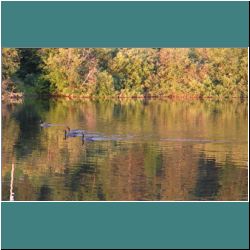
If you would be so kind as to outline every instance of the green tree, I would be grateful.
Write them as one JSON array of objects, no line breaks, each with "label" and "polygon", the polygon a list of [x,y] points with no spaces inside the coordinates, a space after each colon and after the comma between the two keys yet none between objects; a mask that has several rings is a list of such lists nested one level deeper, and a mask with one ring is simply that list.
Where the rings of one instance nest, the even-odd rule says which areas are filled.
[{"label": "green tree", "polygon": [[109,96],[113,96],[115,95],[115,91],[113,79],[112,75],[111,75],[106,71],[102,71],[97,74],[96,89],[95,93],[97,96],[104,97]]},{"label": "green tree", "polygon": [[120,49],[116,56],[109,64],[110,71],[115,79],[115,89],[119,91],[121,96],[126,95],[137,96],[144,95],[147,89],[146,83],[151,74],[154,72],[155,67],[154,63],[155,63],[155,49]]},{"label": "green tree", "polygon": [[7,48],[3,48],[2,51],[2,76],[3,80],[5,80],[12,77],[15,72],[16,74],[16,72],[20,65],[20,60],[17,49]]},{"label": "green tree", "polygon": [[87,94],[91,94],[95,87],[88,85],[95,84],[95,77],[97,62],[92,49],[78,49],[70,48],[66,49],[60,48],[61,49],[56,49],[46,57],[44,58],[45,68],[47,79],[51,82],[53,86],[55,91],[59,94]]},{"label": "green tree", "polygon": [[2,48],[2,94],[5,95],[9,92],[16,92],[16,88],[13,78],[19,68],[20,64],[20,60],[17,49],[9,48]]},{"label": "green tree", "polygon": [[3,49],[3,77],[5,89],[13,89],[17,86],[26,93],[36,93],[40,95],[49,94],[72,96],[100,96],[136,97],[151,96],[186,97],[204,98],[211,97],[221,98],[242,97],[248,97],[248,49],[234,48],[122,48],[42,48],[40,49]]}]

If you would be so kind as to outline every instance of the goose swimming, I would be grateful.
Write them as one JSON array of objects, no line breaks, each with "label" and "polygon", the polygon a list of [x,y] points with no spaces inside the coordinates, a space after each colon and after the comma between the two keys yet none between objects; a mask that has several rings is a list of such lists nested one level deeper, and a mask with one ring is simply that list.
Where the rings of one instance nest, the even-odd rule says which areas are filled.
[{"label": "goose swimming", "polygon": [[40,126],[44,128],[47,128],[53,126],[52,124],[44,122],[41,120],[40,121]]},{"label": "goose swimming", "polygon": [[65,129],[65,138],[68,137],[75,137],[80,136],[84,137],[84,130],[76,130],[78,129],[71,130],[68,126],[66,131]]},{"label": "goose swimming", "polygon": [[64,126],[64,127],[67,125],[63,124],[55,124],[44,122],[41,120],[40,121],[40,125],[42,128],[46,128],[54,126]]}]

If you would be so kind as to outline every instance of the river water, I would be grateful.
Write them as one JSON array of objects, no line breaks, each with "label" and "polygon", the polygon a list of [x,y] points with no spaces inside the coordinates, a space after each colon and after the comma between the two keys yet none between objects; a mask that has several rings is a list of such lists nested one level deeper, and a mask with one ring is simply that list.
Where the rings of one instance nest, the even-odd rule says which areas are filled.
[{"label": "river water", "polygon": [[[234,201],[247,200],[248,192],[248,103],[237,100],[232,101],[166,100],[135,100],[131,99],[95,101],[85,100],[48,99],[44,100],[34,99],[26,99],[21,103],[2,103],[2,200],[29,201],[183,201],[199,201],[222,200]],[[66,128],[84,130],[84,138],[78,134],[64,137]],[[41,127],[40,120],[53,124],[53,126]]]}]

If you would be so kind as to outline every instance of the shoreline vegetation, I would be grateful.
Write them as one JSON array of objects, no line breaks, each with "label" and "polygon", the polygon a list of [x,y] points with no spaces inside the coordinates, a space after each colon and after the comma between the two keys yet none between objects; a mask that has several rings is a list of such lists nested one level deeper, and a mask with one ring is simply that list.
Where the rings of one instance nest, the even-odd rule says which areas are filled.
[{"label": "shoreline vegetation", "polygon": [[68,95],[34,95],[36,94],[24,95],[23,93],[19,92],[17,93],[7,93],[2,94],[2,102],[4,102],[21,103],[24,99],[25,98],[29,98],[50,99],[60,99],[62,98],[68,100],[122,100],[175,100],[173,101],[184,100],[188,101],[197,100],[211,100],[218,101],[235,100],[246,101],[249,99],[246,97],[239,97],[221,98],[213,96],[209,97],[195,96],[190,95],[162,96],[121,96],[123,97],[117,96],[107,96],[99,98],[98,96],[84,96],[78,95],[80,96]]},{"label": "shoreline vegetation", "polygon": [[248,50],[244,48],[183,48],[150,48],[146,49],[132,48],[116,48],[112,49],[88,48],[81,49],[75,48],[50,48],[24,49],[2,48],[2,101],[14,100],[18,102],[27,96],[58,98],[63,97],[70,99],[122,99],[126,98],[141,99],[224,99],[239,98],[244,99],[248,97]]}]

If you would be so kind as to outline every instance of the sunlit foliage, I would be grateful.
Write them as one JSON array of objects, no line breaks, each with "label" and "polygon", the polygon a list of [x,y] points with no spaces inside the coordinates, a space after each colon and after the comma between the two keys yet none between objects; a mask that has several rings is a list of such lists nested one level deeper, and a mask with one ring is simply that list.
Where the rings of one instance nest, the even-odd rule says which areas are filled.
[{"label": "sunlit foliage", "polygon": [[214,97],[218,98],[247,97],[248,93],[247,77],[248,59],[247,49],[237,48],[146,48],[122,48],[118,49],[84,48],[45,48],[41,49],[3,49],[3,78],[17,76],[15,83],[26,93],[49,94],[55,95],[83,97],[143,97],[147,96],[182,97],[205,98]]},{"label": "sunlit foliage", "polygon": [[15,83],[14,85],[13,77],[20,65],[20,60],[17,49],[2,48],[2,95],[8,95],[8,93],[15,92],[16,88]]}]

